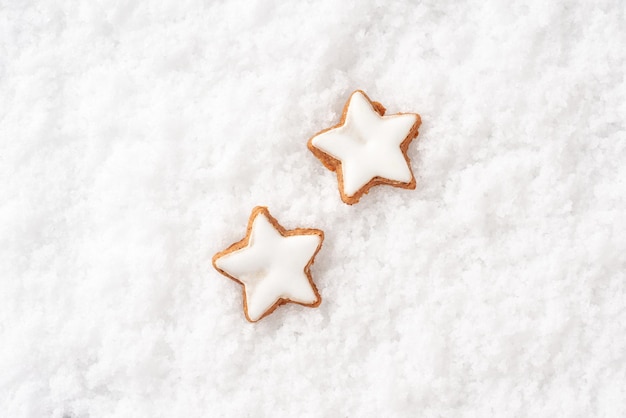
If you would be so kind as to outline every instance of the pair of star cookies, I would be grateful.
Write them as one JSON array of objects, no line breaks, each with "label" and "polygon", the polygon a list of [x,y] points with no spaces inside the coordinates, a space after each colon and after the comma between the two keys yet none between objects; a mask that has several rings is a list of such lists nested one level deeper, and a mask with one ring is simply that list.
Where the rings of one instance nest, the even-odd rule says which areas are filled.
[{"label": "pair of star cookies", "polygon": [[[421,120],[417,113],[399,113],[385,117],[385,109],[380,103],[371,101],[364,92],[357,90],[350,97],[344,108],[340,123],[317,134],[308,141],[308,148],[328,169],[337,173],[339,190],[342,201],[350,205],[354,204],[374,186],[384,184],[407,189],[415,189],[416,183],[407,153],[410,142],[417,136]],[[243,307],[246,318],[251,322],[255,322],[270,314],[279,306],[286,303],[294,303],[310,307],[320,306],[321,297],[314,283],[310,272],[315,256],[321,248],[324,235],[322,230],[301,228],[290,230],[284,229],[265,207],[255,207],[250,217],[245,238],[213,256],[213,265],[222,274],[243,285]]]}]

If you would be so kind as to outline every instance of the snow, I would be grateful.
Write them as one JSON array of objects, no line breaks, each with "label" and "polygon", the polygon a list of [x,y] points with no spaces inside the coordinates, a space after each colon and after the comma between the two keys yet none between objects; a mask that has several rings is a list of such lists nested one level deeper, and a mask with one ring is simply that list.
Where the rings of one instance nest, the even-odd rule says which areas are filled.
[{"label": "snow", "polygon": [[[0,8],[0,415],[10,417],[138,417],[557,416],[626,416],[626,7],[622,1],[422,2],[345,1],[295,2],[165,0],[158,2],[1,1]],[[251,209],[265,204],[284,227],[321,228],[327,237],[311,271],[324,301],[317,310],[288,304],[257,324],[246,323],[241,306],[241,288],[211,268],[211,255],[243,237]],[[408,153],[418,182],[414,191],[378,186],[353,207],[341,203],[334,176],[305,147],[309,136],[338,122],[345,99],[358,88],[392,112],[419,112],[424,122]]]}]

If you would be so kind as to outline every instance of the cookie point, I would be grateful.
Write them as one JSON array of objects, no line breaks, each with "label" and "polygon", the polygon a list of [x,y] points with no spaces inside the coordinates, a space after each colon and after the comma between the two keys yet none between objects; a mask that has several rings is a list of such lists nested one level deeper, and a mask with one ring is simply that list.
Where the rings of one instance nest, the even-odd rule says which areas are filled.
[{"label": "cookie point", "polygon": [[213,255],[212,260],[212,264],[215,269],[219,271],[220,269],[218,266],[218,261],[221,257],[220,253],[216,253],[218,254]]},{"label": "cookie point", "polygon": [[416,113],[415,114],[416,120],[415,124],[416,123],[418,129],[421,126],[422,120],[420,115]]},{"label": "cookie point", "polygon": [[254,319],[250,318],[248,314],[246,312],[245,317],[248,322],[253,324],[259,321],[261,318]]},{"label": "cookie point", "polygon": [[269,212],[268,208],[265,206],[256,206],[252,211],[253,214],[264,213],[264,214],[268,214]]}]

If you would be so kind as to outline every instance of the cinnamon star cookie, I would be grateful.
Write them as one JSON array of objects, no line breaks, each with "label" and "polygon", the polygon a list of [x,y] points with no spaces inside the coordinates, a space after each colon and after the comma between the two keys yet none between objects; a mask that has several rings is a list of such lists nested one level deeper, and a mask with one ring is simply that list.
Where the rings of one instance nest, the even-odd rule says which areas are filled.
[{"label": "cinnamon star cookie", "polygon": [[316,308],[321,302],[321,298],[311,276],[310,269],[315,256],[321,247],[324,235],[322,230],[300,228],[287,231],[273,218],[266,207],[255,207],[249,219],[246,236],[240,241],[213,256],[213,266],[222,274],[243,285],[243,307],[246,318],[251,322],[255,322],[272,313],[278,306],[289,302]]},{"label": "cinnamon star cookie", "polygon": [[348,204],[354,204],[375,185],[384,184],[407,189],[415,189],[416,182],[411,169],[407,151],[410,143],[418,134],[421,118],[417,113],[401,113],[385,116],[385,108],[379,103],[371,101],[363,91],[358,90],[353,92],[345,106],[340,123],[317,134],[308,141],[308,147],[317,158],[329,169],[337,172],[340,194],[343,201]]}]

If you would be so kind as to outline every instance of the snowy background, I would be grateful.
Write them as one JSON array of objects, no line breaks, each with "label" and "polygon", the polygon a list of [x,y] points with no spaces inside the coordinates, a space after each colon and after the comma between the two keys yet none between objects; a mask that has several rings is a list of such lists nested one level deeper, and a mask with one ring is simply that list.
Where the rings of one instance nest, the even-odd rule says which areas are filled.
[{"label": "snowy background", "polygon": [[[94,1],[40,2],[0,0],[0,415],[8,417],[178,417],[573,416],[626,416],[626,3],[620,0],[573,2],[438,1],[418,2],[344,1],[304,2]],[[359,87],[391,111],[416,111],[423,117],[420,134],[409,150],[418,184],[415,192],[379,186],[352,208],[340,202],[336,179],[305,147],[309,136],[337,122],[348,94]],[[244,321],[240,287],[211,268],[211,255],[243,237],[251,208],[265,204],[286,228],[309,227],[324,229],[327,238],[311,270],[324,301],[317,310],[289,304],[256,325]]]}]

